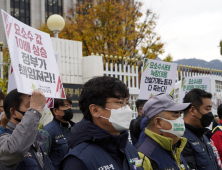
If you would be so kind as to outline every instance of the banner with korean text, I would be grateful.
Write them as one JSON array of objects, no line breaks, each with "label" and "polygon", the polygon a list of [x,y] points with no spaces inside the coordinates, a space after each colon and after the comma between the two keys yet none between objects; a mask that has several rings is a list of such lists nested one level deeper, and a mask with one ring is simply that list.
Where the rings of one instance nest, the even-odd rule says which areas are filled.
[{"label": "banner with korean text", "polygon": [[1,10],[6,37],[8,44],[11,59],[12,67],[14,74],[16,85],[19,92],[27,94],[32,94],[32,90],[39,89],[44,93],[46,97],[51,98],[66,98],[61,80],[54,53],[51,41],[49,34],[42,32],[27,25],[14,18],[7,13],[5,11]]},{"label": "banner with korean text", "polygon": [[148,59],[144,59],[143,67],[143,71],[141,80],[140,89],[139,99],[147,100],[153,95],[155,95],[161,93],[167,93],[173,96],[174,95],[174,91],[176,75],[177,67],[177,63],[165,62],[157,60]]},{"label": "banner with korean text", "polygon": [[183,77],[182,80],[181,89],[180,102],[183,102],[183,99],[188,92],[193,89],[196,88],[204,90],[208,92],[210,92],[210,77]]},{"label": "banner with korean text", "polygon": [[72,102],[72,107],[73,113],[83,113],[80,111],[79,104],[79,100],[78,102],[79,98],[80,94],[81,94],[82,88],[83,85],[81,84],[63,84],[64,89],[66,96],[69,96],[71,98]]}]

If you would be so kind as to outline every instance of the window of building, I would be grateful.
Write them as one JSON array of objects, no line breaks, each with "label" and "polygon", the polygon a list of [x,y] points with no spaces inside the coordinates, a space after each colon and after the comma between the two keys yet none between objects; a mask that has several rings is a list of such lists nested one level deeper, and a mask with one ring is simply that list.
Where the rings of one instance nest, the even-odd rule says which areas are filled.
[{"label": "window of building", "polygon": [[28,25],[30,25],[30,0],[10,0],[10,11],[11,15],[20,21]]},{"label": "window of building", "polygon": [[77,5],[83,5],[85,2],[85,0],[77,0]]},{"label": "window of building", "polygon": [[215,82],[215,86],[216,92],[221,92],[222,90],[222,81],[216,80]]},{"label": "window of building", "polygon": [[58,14],[62,16],[63,12],[62,11],[62,0],[45,0],[45,19],[47,22],[48,17],[52,15],[53,14]]},{"label": "window of building", "polygon": [[78,14],[82,14],[85,15],[89,13],[87,11],[90,7],[91,9],[92,4],[92,0],[77,0],[76,8],[78,8],[78,7],[86,4],[87,2],[87,5],[84,11],[82,11],[78,10],[77,12]]}]

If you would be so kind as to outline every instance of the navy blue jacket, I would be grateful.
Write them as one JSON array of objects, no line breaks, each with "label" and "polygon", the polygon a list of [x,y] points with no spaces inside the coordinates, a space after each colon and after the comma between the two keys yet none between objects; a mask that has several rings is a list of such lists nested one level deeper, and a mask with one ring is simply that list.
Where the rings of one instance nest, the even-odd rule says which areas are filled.
[{"label": "navy blue jacket", "polygon": [[[141,132],[140,127],[139,127],[135,127],[139,125],[140,126],[139,117],[138,115],[137,118],[132,120],[131,119],[130,127],[129,131],[130,129],[130,135],[133,146],[134,145],[138,142],[139,137],[140,133]],[[136,133],[133,131],[138,131]]]},{"label": "navy blue jacket", "polygon": [[[154,169],[165,170],[172,169],[176,170],[180,170],[180,167],[179,169],[178,165],[171,155],[156,142],[148,136],[146,135],[136,146],[137,150],[142,153],[148,157],[152,165],[153,170]],[[180,155],[180,165],[187,170],[189,170],[189,167],[186,162],[182,155]]]},{"label": "navy blue jacket", "polygon": [[[141,131],[143,131],[143,129],[146,129],[144,128],[142,129],[141,130],[140,124],[141,126],[141,122],[145,116],[144,114],[140,116],[139,114],[137,117],[137,118],[132,120],[130,124],[130,135],[132,142],[133,146],[134,145],[139,141],[139,136],[140,138]],[[146,125],[144,126],[146,127]]]},{"label": "navy blue jacket", "polygon": [[[40,132],[41,133],[49,138],[51,138],[47,140],[47,143],[45,145],[46,151],[47,151],[52,162],[55,170],[59,169],[59,165],[61,161],[68,152],[68,133],[70,132],[65,132],[62,126],[62,122],[59,121],[55,119],[41,129]],[[74,124],[73,122],[69,122],[73,124],[72,125],[70,124],[72,127]],[[68,126],[66,129],[68,130]],[[67,125],[69,124],[67,123],[66,123]],[[46,146],[49,145],[51,146]]]},{"label": "navy blue jacket", "polygon": [[124,131],[119,135],[112,135],[105,130],[94,124],[90,121],[83,118],[80,122],[76,124],[72,129],[69,140],[69,146],[72,150],[65,158],[61,163],[60,168],[65,170],[70,168],[75,167],[75,170],[92,170],[87,167],[94,162],[98,162],[98,164],[95,164],[95,167],[100,168],[101,163],[101,170],[105,166],[111,166],[111,164],[117,167],[121,170],[129,170],[133,167],[132,163],[129,163],[129,156],[131,153],[132,158],[139,158],[139,154],[138,156],[136,149],[128,142],[128,132]]},{"label": "navy blue jacket", "polygon": [[[138,143],[145,137],[146,137],[145,133],[145,129],[147,126],[147,119],[148,118],[144,117],[141,122],[140,125],[141,132],[139,138]],[[134,144],[134,146],[135,146],[135,145]]]},{"label": "navy blue jacket", "polygon": [[[34,152],[35,148],[34,146],[31,146],[27,154],[27,156],[22,162],[18,163],[16,169],[19,170],[43,170],[43,169],[39,163],[39,162]],[[54,170],[54,168],[51,162],[51,161],[47,155],[45,155],[44,148],[40,148],[42,152],[44,166],[44,170]],[[40,133],[37,134],[37,140],[41,141],[43,139]],[[3,133],[7,133],[12,134],[12,131],[6,128],[3,132]],[[38,137],[38,135],[39,135],[41,136]]]},{"label": "navy blue jacket", "polygon": [[4,130],[4,129],[1,125],[0,128],[0,135]]},{"label": "navy blue jacket", "polygon": [[191,169],[206,170],[216,170],[220,169],[218,166],[213,150],[213,149],[208,138],[203,133],[206,131],[202,128],[196,128],[188,124],[185,124],[186,128],[185,132],[183,136],[188,139],[187,145],[186,145],[184,150],[183,150],[182,154],[186,160],[189,165]]}]

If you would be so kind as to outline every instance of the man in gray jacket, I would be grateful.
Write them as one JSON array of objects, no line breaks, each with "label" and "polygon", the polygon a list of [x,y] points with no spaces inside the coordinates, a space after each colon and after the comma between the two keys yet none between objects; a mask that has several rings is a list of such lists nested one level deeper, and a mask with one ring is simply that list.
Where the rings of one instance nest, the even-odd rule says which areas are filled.
[{"label": "man in gray jacket", "polygon": [[0,170],[9,169],[19,169],[23,170],[28,169],[50,169],[50,161],[45,155],[41,147],[41,145],[45,142],[46,138],[39,133],[38,132],[39,121],[41,117],[40,113],[46,103],[46,99],[43,93],[39,90],[35,90],[32,94],[32,96],[20,93],[16,89],[8,93],[4,101],[4,109],[7,117],[9,121],[6,128],[0,136]]}]

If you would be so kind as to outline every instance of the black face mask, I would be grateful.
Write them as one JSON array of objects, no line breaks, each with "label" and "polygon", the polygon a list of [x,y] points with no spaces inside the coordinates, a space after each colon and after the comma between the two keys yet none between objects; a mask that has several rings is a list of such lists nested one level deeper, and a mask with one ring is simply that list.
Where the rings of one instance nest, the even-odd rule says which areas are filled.
[{"label": "black face mask", "polygon": [[73,117],[73,112],[71,108],[70,108],[66,110],[63,110],[64,114],[64,116],[62,118],[67,121],[70,121]]},{"label": "black face mask", "polygon": [[[201,117],[203,118],[199,119],[201,123],[202,127],[208,127],[211,123],[213,121],[214,117],[212,113],[213,112],[208,112],[208,113],[204,115],[198,110],[197,111],[203,116]],[[195,117],[198,119],[196,116]]]},{"label": "black face mask", "polygon": [[[17,111],[23,115],[24,116],[26,112],[23,112],[16,109],[16,111]],[[21,122],[21,119],[15,118],[14,118],[16,121]]]}]

